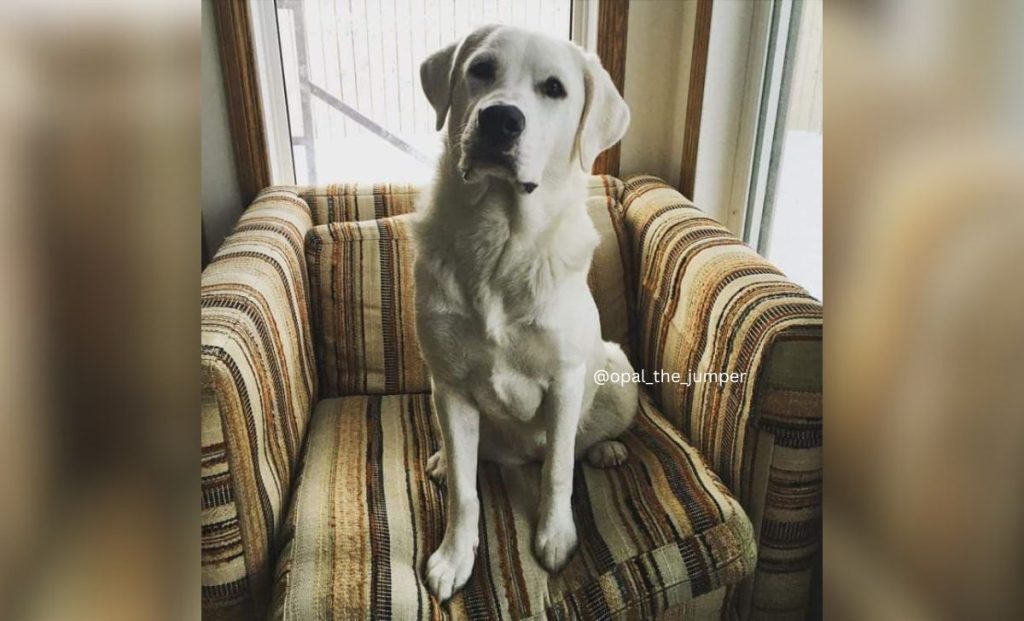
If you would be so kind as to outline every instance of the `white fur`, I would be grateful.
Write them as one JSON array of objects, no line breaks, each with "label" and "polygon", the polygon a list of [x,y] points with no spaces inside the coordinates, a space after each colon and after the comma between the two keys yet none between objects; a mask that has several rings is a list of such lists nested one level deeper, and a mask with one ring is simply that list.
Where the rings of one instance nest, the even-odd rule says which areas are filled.
[{"label": "white fur", "polygon": [[[595,384],[595,370],[632,371],[620,347],[602,341],[597,307],[585,281],[598,235],[585,210],[586,174],[599,152],[619,141],[628,123],[629,111],[596,58],[567,42],[509,27],[485,27],[428,58],[420,68],[425,93],[437,112],[439,129],[447,121],[446,146],[429,199],[417,215],[416,305],[418,337],[433,379],[433,398],[443,437],[443,455],[433,457],[427,469],[434,479],[446,479],[448,504],[445,536],[426,566],[427,585],[443,602],[462,586],[473,570],[480,508],[476,492],[477,458],[512,464],[542,461],[541,495],[533,552],[549,571],[562,567],[577,544],[570,502],[575,459],[585,454],[594,465],[613,466],[625,460],[625,446],[612,440],[628,427],[636,413],[636,387]],[[525,129],[503,164],[478,157],[477,111],[495,103],[518,106],[526,118]],[[482,83],[467,74],[469,65],[485,56],[498,64],[494,79]],[[553,75],[563,82],[567,95],[563,100],[546,97],[538,86]],[[523,184],[537,184],[529,194]]]}]

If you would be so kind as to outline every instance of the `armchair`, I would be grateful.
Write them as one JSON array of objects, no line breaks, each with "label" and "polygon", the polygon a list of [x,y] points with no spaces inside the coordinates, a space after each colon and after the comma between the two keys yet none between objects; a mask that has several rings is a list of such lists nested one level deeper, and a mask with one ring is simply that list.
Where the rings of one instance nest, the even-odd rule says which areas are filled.
[{"label": "armchair", "polygon": [[422,565],[443,534],[443,492],[423,471],[438,442],[414,329],[408,218],[419,190],[412,186],[345,184],[308,188],[274,187],[261,192],[202,276],[202,544],[204,617],[222,619],[342,617],[443,618],[634,618],[804,616],[820,539],[821,459],[821,305],[669,187],[652,177],[593,177],[587,207],[602,237],[590,276],[605,338],[623,343],[638,367],[654,372],[746,372],[749,381],[729,384],[659,384],[646,391],[636,422],[625,438],[632,456],[622,467],[605,472],[578,465],[573,497],[581,547],[563,571],[549,576],[531,556],[529,538],[537,484],[535,468],[509,469],[485,463],[477,476],[482,509],[479,557],[469,584],[445,606],[430,597],[422,582]]}]

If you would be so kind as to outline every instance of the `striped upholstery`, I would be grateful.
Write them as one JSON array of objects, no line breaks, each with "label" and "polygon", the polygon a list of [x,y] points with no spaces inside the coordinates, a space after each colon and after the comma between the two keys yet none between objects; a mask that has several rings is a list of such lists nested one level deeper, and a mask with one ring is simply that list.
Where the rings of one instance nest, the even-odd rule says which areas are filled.
[{"label": "striped upholstery", "polygon": [[201,283],[202,409],[201,413],[202,529],[202,599],[205,618],[250,619],[262,616],[269,599],[273,546],[289,495],[291,478],[303,446],[309,413],[316,396],[315,373],[309,328],[303,238],[311,223],[309,209],[293,192],[266,192],[251,205],[204,272]]},{"label": "striped upholstery", "polygon": [[[386,394],[429,391],[430,383],[415,334],[412,223],[412,214],[376,220],[333,223],[313,227],[306,237],[306,257],[309,271],[314,340],[316,347],[321,396],[330,397],[357,394]],[[630,349],[629,318],[630,302],[624,282],[628,271],[624,263],[628,250],[620,207],[611,197],[595,196],[587,200],[589,214],[601,236],[601,241],[595,252],[588,280],[598,305],[604,338],[621,344],[628,353]]]},{"label": "striped upholstery", "polygon": [[822,311],[820,303],[696,208],[680,194],[654,177],[641,176],[628,180],[623,205],[636,263],[638,342],[642,364],[646,369],[682,372],[728,371],[746,374],[747,382],[728,384],[661,384],[653,391],[657,403],[737,495],[753,521],[759,540],[759,565],[745,597],[755,616],[804,617],[808,603],[808,591],[820,541],[822,479],[821,358]]},{"label": "striped upholstery", "polygon": [[320,225],[337,222],[366,221],[413,213],[422,189],[418,186],[407,184],[382,184],[347,183],[299,188],[299,193],[311,207],[315,224]]},{"label": "striped upholstery", "polygon": [[806,618],[810,590],[820,588],[820,576],[814,575],[821,562],[822,444],[822,326],[813,326],[780,334],[765,355],[752,414],[757,420],[754,440],[750,440],[746,458],[749,484],[742,493],[746,506],[759,525],[759,562],[753,585],[753,611],[760,617]]},{"label": "striped upholstery", "polygon": [[411,214],[372,221],[348,222],[316,226],[307,234],[306,253],[310,275],[313,324],[322,397],[334,397],[350,394],[383,394],[430,391],[430,380],[416,339]]},{"label": "striped upholstery", "polygon": [[737,584],[751,572],[755,555],[753,533],[747,517],[695,451],[646,399],[636,424],[624,438],[632,453],[623,467],[604,470],[579,465],[573,495],[575,517],[580,536],[580,549],[561,572],[550,575],[538,565],[530,550],[540,467],[509,468],[483,463],[477,480],[481,501],[481,538],[477,562],[469,584],[442,608],[427,592],[422,579],[424,562],[441,540],[444,528],[443,490],[425,475],[426,460],[439,446],[439,433],[433,426],[429,394],[358,396],[320,401],[312,422],[306,459],[289,518],[277,573],[273,617],[282,619],[375,618],[545,619],[650,618],[663,614],[676,618],[717,616]]},{"label": "striped upholstery", "polygon": [[[405,184],[342,183],[319,186],[300,186],[293,189],[310,205],[314,224],[319,225],[337,222],[362,221],[401,215],[414,212],[416,202],[423,190],[420,186]],[[614,177],[604,175],[589,177],[587,194],[591,197],[604,197],[621,202],[624,185],[622,181]]]}]

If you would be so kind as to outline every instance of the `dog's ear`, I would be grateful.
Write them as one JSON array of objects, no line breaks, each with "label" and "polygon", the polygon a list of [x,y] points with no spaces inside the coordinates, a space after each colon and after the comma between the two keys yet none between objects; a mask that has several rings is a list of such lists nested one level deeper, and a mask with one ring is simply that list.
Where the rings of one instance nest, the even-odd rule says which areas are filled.
[{"label": "dog's ear", "polygon": [[467,35],[462,41],[451,44],[429,56],[420,66],[420,75],[422,87],[429,102],[436,112],[436,130],[440,131],[444,125],[451,104],[452,94],[458,70],[469,54],[492,32],[496,29],[497,25],[485,25]]},{"label": "dog's ear", "polygon": [[575,150],[584,173],[590,173],[594,162],[599,154],[619,141],[625,133],[630,121],[630,110],[596,55],[584,52],[584,72],[585,100],[575,142]]},{"label": "dog's ear", "polygon": [[429,102],[436,112],[436,130],[440,131],[444,124],[450,104],[451,94],[451,84],[453,76],[453,65],[459,43],[453,43],[429,56],[420,66],[420,77],[423,90]]}]

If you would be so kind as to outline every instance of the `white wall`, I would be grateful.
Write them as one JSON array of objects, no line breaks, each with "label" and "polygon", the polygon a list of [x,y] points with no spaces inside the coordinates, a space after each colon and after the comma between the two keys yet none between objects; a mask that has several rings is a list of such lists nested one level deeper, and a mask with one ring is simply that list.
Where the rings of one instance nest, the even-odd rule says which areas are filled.
[{"label": "white wall", "polygon": [[629,8],[624,95],[632,114],[631,126],[622,142],[620,168],[622,178],[637,173],[654,174],[674,186],[678,186],[696,4],[694,0],[678,1],[632,0]]},{"label": "white wall", "polygon": [[202,0],[201,90],[202,96],[201,139],[201,205],[210,255],[214,254],[241,214],[243,209],[236,174],[214,21],[212,0]]}]

